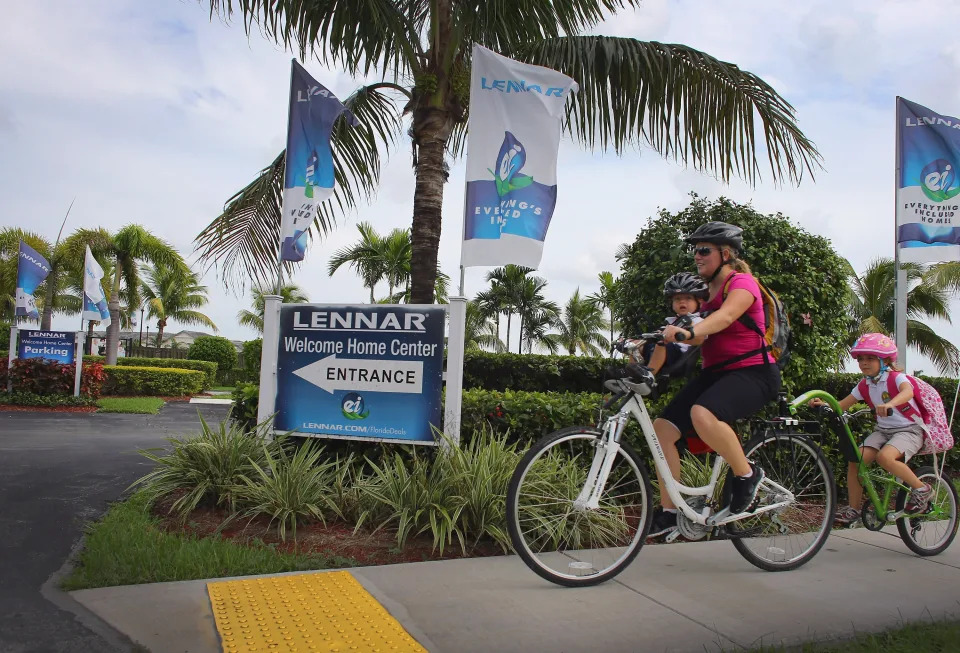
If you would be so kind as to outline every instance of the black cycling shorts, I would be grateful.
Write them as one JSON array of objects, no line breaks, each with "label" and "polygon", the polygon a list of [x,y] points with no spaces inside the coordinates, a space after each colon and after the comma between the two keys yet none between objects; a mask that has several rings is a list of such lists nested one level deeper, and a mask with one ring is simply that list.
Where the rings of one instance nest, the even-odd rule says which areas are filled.
[{"label": "black cycling shorts", "polygon": [[721,421],[732,426],[737,420],[749,417],[777,398],[781,385],[780,369],[774,364],[762,364],[730,370],[703,371],[684,386],[667,406],[660,417],[670,422],[684,435],[693,430],[691,410],[694,405],[699,405],[707,409]]}]

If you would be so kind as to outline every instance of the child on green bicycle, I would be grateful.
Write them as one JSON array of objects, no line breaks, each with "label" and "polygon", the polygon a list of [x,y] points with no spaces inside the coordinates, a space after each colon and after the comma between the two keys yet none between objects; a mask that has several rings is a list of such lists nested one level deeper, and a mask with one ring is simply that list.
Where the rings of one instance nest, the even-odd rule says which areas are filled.
[{"label": "child on green bicycle", "polygon": [[[922,426],[901,414],[896,407],[909,403],[916,409],[912,384],[895,365],[897,349],[892,339],[880,333],[869,333],[861,336],[851,350],[851,354],[857,361],[866,381],[871,401],[876,409],[877,429],[864,440],[861,450],[863,461],[869,465],[876,461],[885,470],[903,480],[912,490],[905,509],[907,513],[923,512],[927,507],[932,493],[931,486],[920,481],[906,463],[923,445],[924,431]],[[848,504],[838,509],[835,519],[839,524],[851,524],[860,518],[858,507],[862,505],[863,490],[858,477],[858,463],[854,460],[855,452],[851,450],[846,456],[848,461]],[[858,386],[850,394],[839,402],[840,409],[846,410],[854,404],[864,400]],[[899,393],[892,398],[886,391],[888,374],[897,374],[896,383]],[[821,399],[814,399],[809,403],[813,406],[824,405]]]}]

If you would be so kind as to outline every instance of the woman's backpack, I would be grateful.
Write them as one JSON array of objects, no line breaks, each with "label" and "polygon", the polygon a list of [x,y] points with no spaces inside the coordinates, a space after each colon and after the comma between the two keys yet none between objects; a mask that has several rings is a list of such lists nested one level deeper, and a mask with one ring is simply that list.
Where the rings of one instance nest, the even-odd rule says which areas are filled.
[{"label": "woman's backpack", "polygon": [[[919,412],[909,403],[896,407],[907,418],[920,422],[924,428],[925,434],[922,448],[917,452],[921,455],[939,453],[952,449],[954,441],[945,412],[942,399],[937,390],[924,381],[910,375],[905,375],[913,387],[914,396]],[[887,393],[891,398],[896,396],[899,392],[896,382],[897,373],[887,373]],[[871,409],[874,409],[865,378],[857,386],[861,396]]]}]

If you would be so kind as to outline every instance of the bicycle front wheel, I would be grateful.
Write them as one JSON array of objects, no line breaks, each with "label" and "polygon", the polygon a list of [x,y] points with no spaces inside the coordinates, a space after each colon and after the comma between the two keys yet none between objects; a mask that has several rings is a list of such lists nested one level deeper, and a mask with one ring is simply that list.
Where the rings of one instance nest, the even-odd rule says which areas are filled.
[{"label": "bicycle front wheel", "polygon": [[512,477],[507,494],[507,525],[513,547],[522,560],[536,573],[547,580],[568,587],[594,585],[609,579],[622,571],[639,552],[649,528],[651,513],[651,487],[644,465],[632,449],[621,443],[595,509],[577,501],[585,485],[596,454],[603,454],[597,446],[602,440],[602,433],[593,427],[570,427],[545,436],[524,455]]},{"label": "bicycle front wheel", "polygon": [[[951,544],[958,531],[958,493],[951,481],[943,472],[938,476],[932,467],[927,466],[916,470],[916,475],[922,482],[930,484],[933,489],[929,506],[924,513],[914,516],[908,516],[897,520],[897,527],[902,540],[912,551],[921,556],[931,556],[939,554]],[[910,493],[902,488],[898,493],[896,501],[896,511],[904,510]]]},{"label": "bicycle front wheel", "polygon": [[[744,558],[759,568],[769,571],[783,571],[795,569],[809,561],[821,548],[829,535],[834,517],[836,494],[832,469],[820,448],[803,435],[768,432],[749,441],[744,448],[745,455],[764,470],[767,478],[790,491],[794,496],[794,501],[784,507],[760,513],[726,526],[735,547]],[[758,508],[778,502],[783,499],[761,485],[757,504]]]}]

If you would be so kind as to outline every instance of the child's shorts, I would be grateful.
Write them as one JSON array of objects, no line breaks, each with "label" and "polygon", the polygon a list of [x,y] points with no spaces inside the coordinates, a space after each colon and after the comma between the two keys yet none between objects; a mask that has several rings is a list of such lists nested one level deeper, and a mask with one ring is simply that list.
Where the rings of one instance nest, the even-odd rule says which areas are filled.
[{"label": "child's shorts", "polygon": [[924,431],[920,425],[916,424],[907,426],[891,428],[879,428],[864,440],[863,446],[879,450],[886,445],[890,445],[905,455],[903,459],[908,460],[918,452],[923,445]]}]

